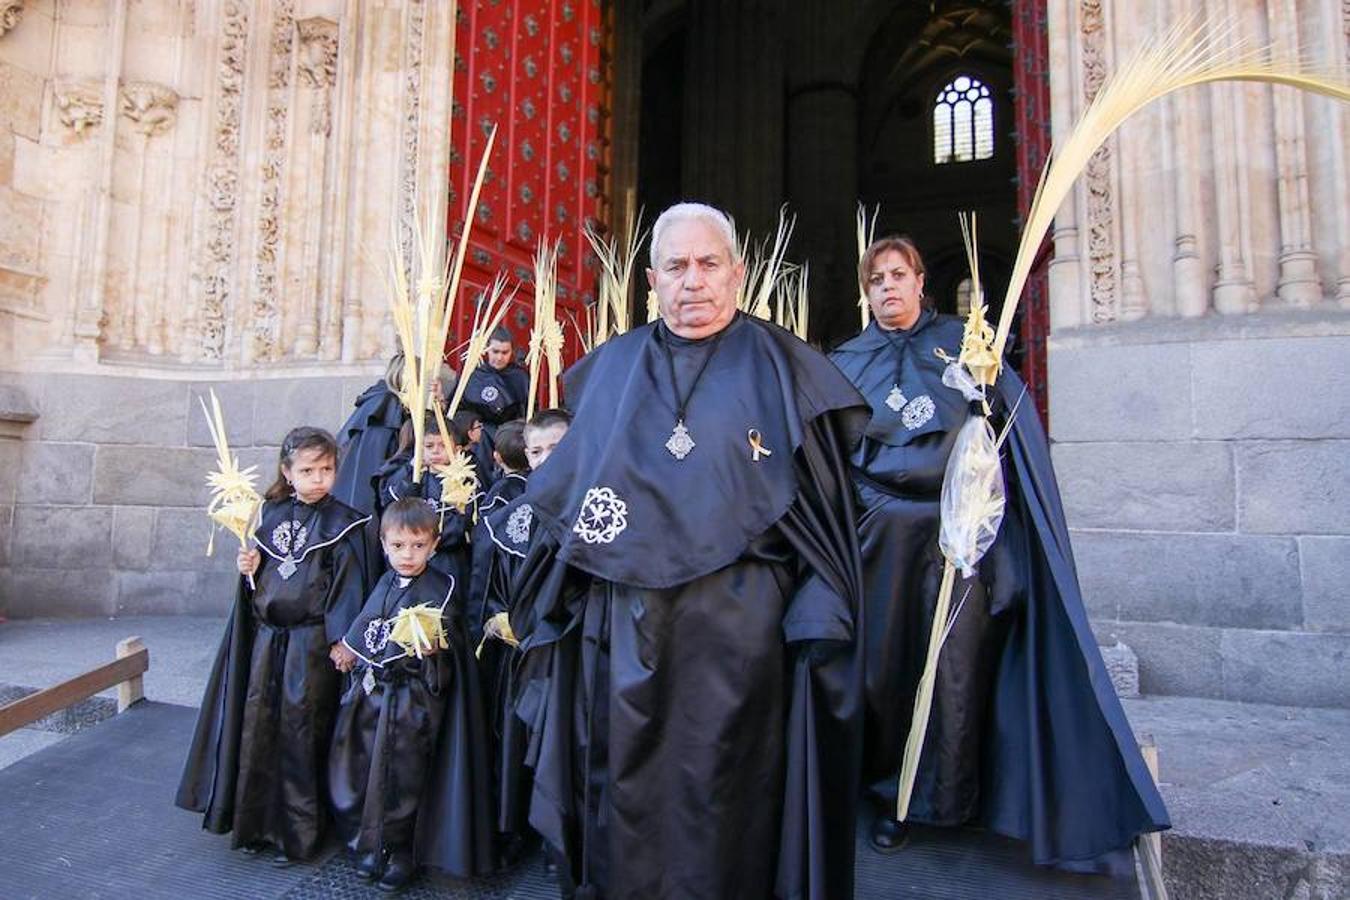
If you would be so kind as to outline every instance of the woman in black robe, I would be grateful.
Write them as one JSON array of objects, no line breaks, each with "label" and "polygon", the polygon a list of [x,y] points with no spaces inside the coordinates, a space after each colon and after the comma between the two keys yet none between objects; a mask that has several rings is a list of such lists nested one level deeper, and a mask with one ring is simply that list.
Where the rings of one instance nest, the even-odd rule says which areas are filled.
[{"label": "woman in black robe", "polygon": [[335,663],[341,638],[362,606],[369,582],[369,518],[331,497],[337,450],[330,434],[315,428],[296,428],[289,433],[281,446],[281,473],[269,492],[253,537],[257,550],[239,551],[241,576],[231,617],[208,682],[176,801],[179,806],[205,814],[203,827],[217,833],[233,832],[233,846],[250,851],[270,844],[280,861],[311,858],[322,848],[328,809],[324,774],[341,682]]},{"label": "woman in black robe", "polygon": [[[979,824],[1028,842],[1035,861],[1083,871],[1114,871],[1131,865],[1127,849],[1138,834],[1167,827],[1166,813],[1111,687],[1079,595],[1045,440],[1032,404],[1015,373],[1006,368],[992,392],[993,426],[1000,430],[1014,406],[1018,410],[1005,449],[1006,511],[1000,533],[972,578],[957,576],[951,605],[959,610],[939,658],[933,704],[907,820],[946,826]],[[911,240],[887,237],[868,248],[859,270],[875,321],[831,357],[871,404],[873,419],[852,461],[862,509],[860,525],[867,607],[865,776],[880,810],[872,831],[873,845],[885,852],[902,848],[907,831],[896,819],[897,781],[945,561],[938,547],[939,500],[948,457],[970,410],[963,394],[942,382],[946,361],[959,355],[963,322],[937,314],[923,304],[923,262]]]},{"label": "woman in black robe", "polygon": [[662,320],[607,341],[563,376],[575,422],[518,501],[532,506],[532,532],[512,588],[510,623],[523,652],[518,713],[530,729],[527,761],[535,771],[528,819],[559,859],[564,894],[616,898],[847,898],[852,894],[860,671],[852,649],[863,625],[857,603],[861,586],[846,454],[866,416],[856,392],[821,355],[779,327],[735,312],[735,296],[743,274],[730,223],[706,205],[682,204],[664,212],[654,227],[651,280],[661,302]]}]

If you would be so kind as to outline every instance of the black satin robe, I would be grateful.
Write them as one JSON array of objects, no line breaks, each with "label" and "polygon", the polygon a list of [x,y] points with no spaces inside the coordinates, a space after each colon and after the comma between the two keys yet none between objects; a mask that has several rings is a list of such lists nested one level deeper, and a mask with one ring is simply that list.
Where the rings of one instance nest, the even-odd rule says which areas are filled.
[{"label": "black satin robe", "polygon": [[[490,438],[495,436],[496,428],[501,424],[510,420],[523,417],[527,408],[529,377],[527,370],[513,362],[501,370],[494,369],[483,361],[471,373],[461,401],[462,407],[478,413],[483,423],[485,436]],[[487,459],[491,460],[490,443],[487,448]]]},{"label": "black satin robe", "polygon": [[[429,567],[405,586],[392,570],[383,576],[342,641],[361,659],[349,678],[337,718],[329,764],[329,784],[340,833],[349,847],[357,851],[412,849],[418,862],[464,878],[491,870],[491,835],[479,687],[462,618],[454,601],[455,583],[450,576]],[[403,608],[427,604],[441,609],[449,647],[420,659],[405,655],[381,626]],[[372,673],[374,689],[368,694],[362,684],[366,672]]]},{"label": "black satin robe", "polygon": [[[328,655],[330,646],[340,640],[361,608],[369,581],[370,519],[329,496],[313,507],[286,501],[266,503],[255,536],[263,557],[252,589],[242,577],[231,616],[208,682],[176,800],[178,806],[204,813],[204,828],[217,833],[233,832],[233,847],[265,841],[297,859],[310,858],[321,849],[328,816],[326,762],[341,681]],[[288,522],[303,522],[307,539],[290,577],[281,576],[284,541],[277,530]]]},{"label": "black satin robe", "polygon": [[[441,479],[430,471],[424,471],[420,482],[413,482],[411,459],[385,467],[377,478],[378,490],[378,506],[381,512],[394,501],[408,497],[415,497],[423,500],[439,515],[440,531],[435,552],[430,561],[430,565],[455,579],[457,584],[467,584],[469,580],[470,560],[469,533],[471,525],[471,512],[462,512],[441,503],[442,487]],[[465,598],[457,593],[456,603],[462,613]]]},{"label": "black satin robe", "polygon": [[400,429],[407,416],[398,398],[382,379],[365,390],[355,402],[355,410],[337,433],[340,460],[332,495],[353,508],[368,514],[375,511],[375,489],[372,478],[385,462],[397,449]]},{"label": "black satin robe", "polygon": [[[1030,399],[1024,396],[1003,454],[1007,506],[1000,534],[971,579],[957,577],[952,604],[964,603],[939,659],[932,712],[910,809],[911,820],[941,825],[979,824],[1028,842],[1036,862],[1081,871],[1109,871],[1128,864],[1127,849],[1138,834],[1167,827],[1167,816],[1103,666],[1079,593],[1045,438]],[[912,330],[883,335],[875,324],[836,350],[831,357],[873,405],[873,420],[852,461],[862,510],[859,524],[867,595],[865,775],[883,808],[894,814],[897,780],[943,568],[937,541],[941,484],[956,434],[969,412],[963,396],[941,383],[945,364],[933,349],[957,355],[964,327],[959,320],[925,311]],[[1006,369],[990,398],[996,433],[1022,394],[1021,381]],[[931,397],[933,414],[926,419],[885,404],[894,387],[907,399]]]},{"label": "black satin robe", "polygon": [[[697,447],[678,462],[663,447],[674,421],[667,364],[659,342],[668,341],[686,390],[711,344],[683,341],[651,325],[607,342],[566,375],[566,395],[576,406],[575,422],[546,464],[533,474],[522,501],[533,504],[536,531],[512,586],[511,622],[523,649],[518,713],[530,728],[527,760],[534,770],[529,821],[563,860],[563,893],[610,898],[842,898],[851,897],[860,720],[860,668],[853,646],[864,631],[847,452],[865,417],[857,394],[820,355],[776,326],[739,315],[725,331],[720,350],[691,402],[687,423]],[[753,427],[771,454],[756,458],[746,432]],[[608,518],[597,518],[597,503],[609,503]]]}]

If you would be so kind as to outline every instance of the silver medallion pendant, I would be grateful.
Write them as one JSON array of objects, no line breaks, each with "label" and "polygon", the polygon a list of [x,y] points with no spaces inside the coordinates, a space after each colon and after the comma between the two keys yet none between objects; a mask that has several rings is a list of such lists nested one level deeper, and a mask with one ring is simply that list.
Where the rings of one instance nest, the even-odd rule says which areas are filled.
[{"label": "silver medallion pendant", "polygon": [[884,401],[887,406],[895,412],[899,412],[906,404],[907,400],[900,388],[896,385],[891,390]]},{"label": "silver medallion pendant", "polygon": [[678,460],[686,458],[696,445],[683,421],[678,420],[670,437],[665,444],[668,451]]},{"label": "silver medallion pendant", "polygon": [[367,668],[361,682],[361,684],[366,694],[369,695],[373,692],[376,686],[376,682],[371,669]]},{"label": "silver medallion pendant", "polygon": [[289,579],[297,570],[296,560],[288,554],[281,562],[278,567],[278,573],[283,580]]}]

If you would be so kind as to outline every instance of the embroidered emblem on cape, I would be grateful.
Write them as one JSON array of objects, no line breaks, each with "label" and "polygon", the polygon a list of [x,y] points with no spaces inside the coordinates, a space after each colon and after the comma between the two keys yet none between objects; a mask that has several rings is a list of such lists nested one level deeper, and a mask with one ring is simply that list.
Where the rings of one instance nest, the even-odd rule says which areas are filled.
[{"label": "embroidered emblem on cape", "polygon": [[299,521],[293,520],[287,522],[283,522],[274,528],[271,534],[272,545],[282,554],[289,556],[300,551],[304,546],[308,537],[308,528]]},{"label": "embroidered emblem on cape", "polygon": [[487,385],[482,388],[480,395],[481,400],[488,403],[493,403],[500,397],[500,391],[495,385]]},{"label": "embroidered emblem on cape", "polygon": [[298,521],[292,520],[280,524],[273,529],[271,537],[274,546],[284,557],[278,567],[278,574],[285,580],[292,576],[298,569],[296,556],[307,542],[308,528]]},{"label": "embroidered emblem on cape", "polygon": [[925,394],[914,398],[904,410],[901,416],[902,422],[907,429],[914,430],[921,427],[931,420],[935,412],[935,405],[931,397]]},{"label": "embroidered emblem on cape", "polygon": [[894,386],[887,396],[884,402],[893,412],[900,412],[907,402],[907,399],[901,390],[898,386]]},{"label": "embroidered emblem on cape", "polygon": [[666,449],[678,460],[684,460],[696,446],[683,421],[679,421],[675,426],[670,437],[665,444]]},{"label": "embroidered emblem on cape", "polygon": [[373,654],[383,651],[388,643],[393,624],[392,620],[371,619],[364,632],[364,642],[368,651]]},{"label": "embroidered emblem on cape", "polygon": [[588,544],[611,543],[627,528],[627,505],[610,487],[594,487],[587,490],[572,531]]},{"label": "embroidered emblem on cape", "polygon": [[517,544],[523,544],[529,541],[533,516],[532,507],[528,504],[523,504],[511,512],[506,524],[506,533],[511,542]]}]

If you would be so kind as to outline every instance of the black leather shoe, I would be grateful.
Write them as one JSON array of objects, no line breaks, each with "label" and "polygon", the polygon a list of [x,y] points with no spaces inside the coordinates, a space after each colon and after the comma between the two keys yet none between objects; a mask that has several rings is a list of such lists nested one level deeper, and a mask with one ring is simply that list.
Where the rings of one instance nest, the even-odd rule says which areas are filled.
[{"label": "black leather shoe", "polygon": [[380,876],[384,861],[382,854],[378,851],[372,851],[358,857],[356,864],[356,869],[359,877],[368,881],[375,880]]},{"label": "black leather shoe", "polygon": [[901,850],[908,842],[910,833],[909,826],[884,814],[878,816],[874,822],[870,834],[870,843],[875,850],[882,853],[891,853]]},{"label": "black leather shoe", "polygon": [[387,866],[377,885],[381,890],[388,892],[397,892],[411,882],[416,873],[416,863],[410,851],[406,849],[392,851]]}]

